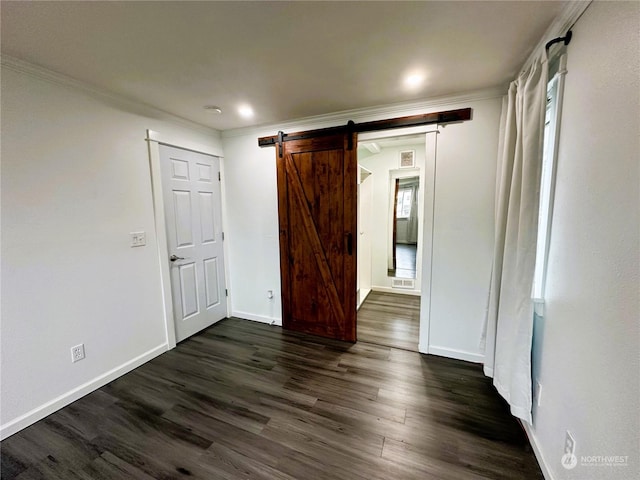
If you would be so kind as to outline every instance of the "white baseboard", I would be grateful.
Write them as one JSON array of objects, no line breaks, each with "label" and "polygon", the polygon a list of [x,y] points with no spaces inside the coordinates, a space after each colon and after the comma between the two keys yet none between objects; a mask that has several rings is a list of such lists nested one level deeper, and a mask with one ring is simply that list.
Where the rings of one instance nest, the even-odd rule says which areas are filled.
[{"label": "white baseboard", "polygon": [[406,289],[396,288],[381,286],[374,286],[370,289],[375,292],[390,293],[407,295],[416,296],[421,296],[421,292],[417,290],[412,290]]},{"label": "white baseboard", "polygon": [[8,437],[29,426],[99,388],[129,372],[168,350],[167,344],[162,344],[119,366],[67,392],[40,406],[35,408],[23,415],[0,426],[0,439],[4,440]]},{"label": "white baseboard", "polygon": [[480,354],[465,351],[443,347],[429,345],[427,349],[424,349],[422,345],[419,345],[419,349],[420,353],[426,353],[434,355],[466,361],[476,363],[482,363],[484,360],[484,356]]},{"label": "white baseboard", "polygon": [[525,422],[520,422],[524,429],[528,438],[529,442],[532,447],[535,456],[537,460],[543,474],[545,480],[555,480],[550,468],[544,458],[537,442],[537,439],[534,434],[529,424]]},{"label": "white baseboard", "polygon": [[243,319],[265,323],[280,326],[282,326],[282,319],[280,318],[271,317],[260,315],[253,314],[251,313],[233,310],[231,316]]}]

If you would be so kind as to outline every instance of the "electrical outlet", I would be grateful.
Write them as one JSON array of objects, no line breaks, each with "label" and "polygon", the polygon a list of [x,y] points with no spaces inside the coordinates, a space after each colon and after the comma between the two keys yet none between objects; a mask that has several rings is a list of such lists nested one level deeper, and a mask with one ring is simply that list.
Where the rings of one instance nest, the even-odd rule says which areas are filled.
[{"label": "electrical outlet", "polygon": [[566,433],[564,449],[564,453],[567,454],[571,455],[575,455],[576,444],[575,440],[569,431],[567,429]]},{"label": "electrical outlet", "polygon": [[81,360],[85,358],[85,355],[84,344],[80,344],[71,348],[71,352],[72,362],[76,362]]},{"label": "electrical outlet", "polygon": [[541,398],[542,386],[540,382],[538,381],[536,381],[535,388],[535,397],[537,406],[540,406],[541,404]]},{"label": "electrical outlet", "polygon": [[146,234],[143,230],[142,232],[130,232],[130,246],[133,247],[138,247],[146,245]]}]

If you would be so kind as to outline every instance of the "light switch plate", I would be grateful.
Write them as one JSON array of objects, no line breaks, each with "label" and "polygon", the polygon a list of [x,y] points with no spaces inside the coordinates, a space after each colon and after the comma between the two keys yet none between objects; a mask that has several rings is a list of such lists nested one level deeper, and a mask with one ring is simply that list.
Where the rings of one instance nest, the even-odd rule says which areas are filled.
[{"label": "light switch plate", "polygon": [[135,247],[144,246],[146,245],[146,234],[143,230],[142,232],[130,232],[130,243],[131,247]]}]

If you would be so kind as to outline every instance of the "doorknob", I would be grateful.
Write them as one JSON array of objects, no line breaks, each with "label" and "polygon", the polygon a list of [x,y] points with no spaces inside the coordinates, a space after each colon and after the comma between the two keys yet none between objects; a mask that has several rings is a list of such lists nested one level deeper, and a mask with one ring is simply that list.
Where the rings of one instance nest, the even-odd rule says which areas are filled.
[{"label": "doorknob", "polygon": [[170,260],[172,262],[174,262],[178,260],[183,260],[186,258],[182,257],[179,257],[175,255],[171,255]]}]

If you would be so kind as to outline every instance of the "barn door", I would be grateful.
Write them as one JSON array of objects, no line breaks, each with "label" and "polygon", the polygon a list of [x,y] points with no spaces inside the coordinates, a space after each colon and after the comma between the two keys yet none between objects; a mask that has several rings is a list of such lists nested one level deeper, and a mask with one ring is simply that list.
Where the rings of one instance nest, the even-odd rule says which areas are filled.
[{"label": "barn door", "polygon": [[283,142],[276,150],[277,162],[283,317],[284,328],[352,342],[356,341],[356,284],[357,172],[356,135],[352,133],[339,133]]}]

